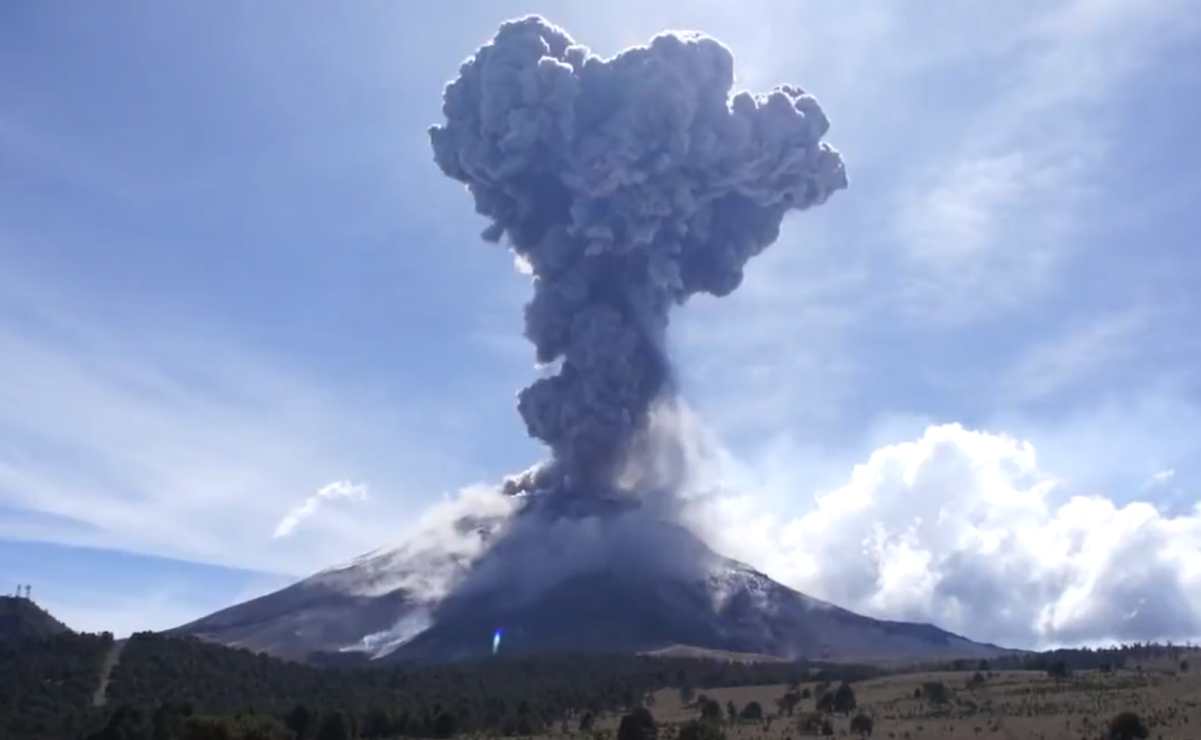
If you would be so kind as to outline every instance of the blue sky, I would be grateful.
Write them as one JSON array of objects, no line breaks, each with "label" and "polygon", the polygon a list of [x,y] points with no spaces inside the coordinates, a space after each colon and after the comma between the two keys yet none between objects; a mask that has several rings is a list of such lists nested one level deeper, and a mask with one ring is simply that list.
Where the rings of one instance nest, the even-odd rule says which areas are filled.
[{"label": "blue sky", "polygon": [[[533,351],[521,337],[521,306],[531,291],[504,249],[482,243],[468,196],[433,166],[425,129],[440,118],[440,88],[504,18],[539,11],[604,56],[670,28],[704,29],[734,50],[739,85],[756,91],[795,81],[817,96],[833,122],[828,139],[844,153],[852,185],[821,208],[787,220],[779,243],[749,265],[743,287],[727,299],[696,299],[672,316],[671,342],[686,399],[722,448],[734,487],[716,534],[725,549],[794,584],[869,612],[938,619],[935,603],[899,603],[878,557],[863,590],[843,590],[796,563],[820,556],[783,546],[796,529],[875,461],[945,441],[970,469],[1016,470],[1055,484],[1041,513],[1009,520],[1014,539],[1059,522],[1061,505],[1081,496],[1132,516],[1147,505],[1170,536],[1178,586],[1201,583],[1201,344],[1196,335],[1201,145],[1188,123],[1200,115],[1199,25],[1187,3],[1083,2],[961,5],[908,13],[880,3],[618,3],[465,3],[423,10],[406,3],[257,3],[53,5],[9,2],[0,13],[0,569],[80,629],[166,627],[406,536],[424,510],[470,483],[496,481],[542,457],[514,410],[514,392],[533,378]],[[1097,638],[1124,632],[1097,616],[1096,628],[997,632],[1018,642]],[[864,530],[908,532],[905,507],[883,506],[865,513]],[[890,539],[941,562],[958,551],[918,534]],[[902,494],[940,502],[946,490],[908,477]],[[771,552],[738,545],[757,531],[774,532]],[[1081,610],[1102,614],[1100,589]]]}]

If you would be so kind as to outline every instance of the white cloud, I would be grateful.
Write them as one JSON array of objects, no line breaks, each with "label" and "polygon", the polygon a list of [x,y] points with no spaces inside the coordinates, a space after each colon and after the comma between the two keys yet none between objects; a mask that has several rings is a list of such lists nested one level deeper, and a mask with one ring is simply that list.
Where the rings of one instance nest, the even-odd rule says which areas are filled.
[{"label": "white cloud", "polygon": [[1174,469],[1169,468],[1153,473],[1148,481],[1148,485],[1152,486],[1164,484],[1172,480],[1175,476],[1176,472]]},{"label": "white cloud", "polygon": [[298,525],[308,518],[314,515],[324,503],[338,500],[361,501],[367,498],[368,490],[366,485],[353,483],[349,481],[342,480],[329,483],[323,486],[297,506],[287,512],[277,525],[273,533],[274,538],[285,537],[293,533]]},{"label": "white cloud", "polygon": [[943,425],[929,427],[918,440],[880,447],[854,469],[844,484],[817,496],[811,508],[790,520],[775,516],[759,507],[760,492],[699,502],[692,514],[717,550],[754,564],[793,587],[870,615],[932,622],[970,637],[1023,647],[1112,640],[1191,639],[1201,636],[1201,509],[1170,517],[1145,501],[1120,505],[1102,495],[1071,492],[1065,482],[1040,468],[1033,445],[1007,436]]}]

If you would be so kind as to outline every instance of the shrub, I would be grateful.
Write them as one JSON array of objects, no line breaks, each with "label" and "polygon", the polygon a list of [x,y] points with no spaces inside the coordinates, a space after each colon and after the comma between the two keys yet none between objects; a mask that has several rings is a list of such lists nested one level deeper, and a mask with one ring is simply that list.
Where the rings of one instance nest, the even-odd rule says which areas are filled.
[{"label": "shrub", "polygon": [[744,707],[740,713],[740,718],[747,720],[761,720],[763,717],[763,713],[761,705],[756,701],[751,701]]},{"label": "shrub", "polygon": [[819,712],[830,713],[834,711],[834,692],[830,691],[825,691],[817,701],[816,708]]},{"label": "shrub", "polygon": [[801,701],[801,694],[794,690],[792,690],[780,697],[776,701],[780,714],[786,714],[789,716],[793,716],[796,707]]},{"label": "shrub", "polygon": [[716,723],[704,721],[692,720],[681,726],[678,735],[678,740],[726,740],[726,735]]},{"label": "shrub", "polygon": [[850,725],[851,732],[866,737],[871,735],[873,730],[874,724],[873,720],[865,714],[861,713],[852,718]]},{"label": "shrub", "polygon": [[922,693],[929,702],[937,704],[944,704],[950,702],[950,693],[945,684],[939,681],[927,682],[923,684]]},{"label": "shrub", "polygon": [[1149,731],[1139,716],[1133,712],[1126,711],[1117,715],[1110,721],[1107,736],[1108,740],[1140,740],[1148,737]]},{"label": "shrub", "polygon": [[825,718],[818,712],[805,712],[800,715],[797,722],[797,726],[801,735],[814,735],[820,733],[824,722],[826,722]]},{"label": "shrub", "polygon": [[617,734],[617,740],[657,740],[657,727],[652,714],[644,707],[638,707],[621,719]]}]

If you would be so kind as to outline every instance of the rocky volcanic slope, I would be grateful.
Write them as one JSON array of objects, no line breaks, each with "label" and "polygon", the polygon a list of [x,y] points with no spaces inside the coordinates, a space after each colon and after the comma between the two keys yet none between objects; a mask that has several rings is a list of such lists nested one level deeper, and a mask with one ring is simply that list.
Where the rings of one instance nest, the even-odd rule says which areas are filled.
[{"label": "rocky volcanic slope", "polygon": [[417,557],[399,550],[372,554],[343,567],[324,571],[279,591],[214,613],[175,630],[220,643],[265,651],[285,658],[303,659],[318,651],[362,650],[387,660],[443,661],[490,655],[494,631],[503,630],[502,651],[512,654],[560,651],[619,652],[649,651],[676,645],[794,658],[881,661],[993,656],[1007,651],[996,646],[977,643],[931,625],[870,619],[790,589],[745,565],[716,555],[689,532],[665,523],[663,538],[711,563],[704,578],[688,578],[661,572],[601,567],[567,578],[532,598],[517,600],[503,590],[470,589],[431,606],[416,601],[417,584],[432,571],[441,573],[468,565]]}]

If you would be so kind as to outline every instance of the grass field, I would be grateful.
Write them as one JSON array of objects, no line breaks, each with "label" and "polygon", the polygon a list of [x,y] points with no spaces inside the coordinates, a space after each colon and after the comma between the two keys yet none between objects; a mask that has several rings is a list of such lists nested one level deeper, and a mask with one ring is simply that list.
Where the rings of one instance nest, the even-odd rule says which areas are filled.
[{"label": "grass field", "polygon": [[[1201,740],[1201,661],[1193,659],[1193,671],[1180,673],[1175,665],[1145,666],[1143,670],[1124,669],[1108,673],[1096,671],[1079,672],[1066,679],[1055,679],[1042,672],[1024,671],[983,672],[980,680],[973,680],[974,672],[913,673],[852,683],[859,709],[874,720],[873,737],[906,740],[964,738],[1037,738],[1043,740],[1103,738],[1108,721],[1120,711],[1134,711],[1144,719],[1152,737],[1167,740]],[[753,700],[761,703],[766,717],[761,721],[726,721],[722,726],[729,740],[781,740],[815,736],[800,731],[798,718],[815,710],[815,699],[803,699],[791,717],[779,713],[776,700],[790,689],[783,685],[715,689],[696,692],[718,701],[724,710],[729,701],[741,708]],[[699,715],[695,702],[685,705],[677,689],[657,692],[650,708],[660,725],[660,739],[673,737],[679,725]],[[939,704],[915,696],[915,690],[931,682],[941,682],[948,690],[948,702]],[[602,738],[614,738],[619,716],[599,718],[594,728]],[[850,715],[829,715],[835,736],[850,736]],[[800,684],[816,695],[816,684]]]}]

